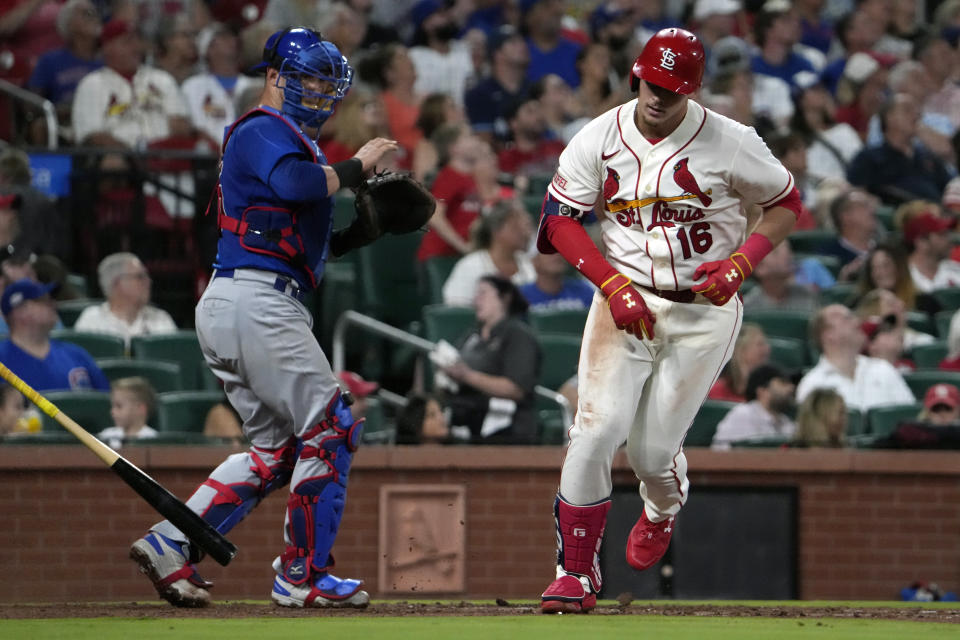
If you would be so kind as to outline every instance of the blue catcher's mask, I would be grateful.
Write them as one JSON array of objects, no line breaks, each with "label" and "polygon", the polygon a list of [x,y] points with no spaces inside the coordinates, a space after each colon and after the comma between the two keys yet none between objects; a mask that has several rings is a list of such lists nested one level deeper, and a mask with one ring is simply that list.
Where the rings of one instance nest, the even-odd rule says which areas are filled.
[{"label": "blue catcher's mask", "polygon": [[284,61],[280,68],[280,76],[286,80],[283,89],[284,100],[282,111],[304,126],[311,127],[319,127],[333,114],[335,106],[342,100],[352,85],[353,71],[344,57],[332,42],[323,41],[305,48],[290,59]]}]

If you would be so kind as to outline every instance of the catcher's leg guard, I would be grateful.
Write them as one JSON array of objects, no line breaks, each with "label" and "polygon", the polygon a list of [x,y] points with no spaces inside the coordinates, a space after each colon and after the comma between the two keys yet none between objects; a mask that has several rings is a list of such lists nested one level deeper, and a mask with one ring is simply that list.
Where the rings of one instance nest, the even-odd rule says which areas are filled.
[{"label": "catcher's leg guard", "polygon": [[586,613],[596,606],[596,595],[603,584],[599,564],[599,551],[611,502],[607,499],[595,504],[584,506],[576,506],[568,503],[558,494],[554,506],[558,545],[558,557],[557,578],[542,594],[541,610],[545,613]]},{"label": "catcher's leg guard", "polygon": [[278,573],[274,583],[272,599],[281,606],[309,607],[316,606],[365,607],[369,601],[368,593],[361,590],[362,582],[357,580],[343,580],[329,573],[334,563],[330,552],[337,534],[344,507],[349,469],[362,432],[362,420],[354,421],[348,407],[338,393],[328,407],[326,418],[305,434],[294,474],[294,485],[288,503],[286,529],[287,548],[274,565]]},{"label": "catcher's leg guard", "polygon": [[[292,443],[288,446],[272,450],[252,446],[248,452],[232,455],[219,465],[187,501],[187,505],[221,533],[227,533],[248,514],[266,495],[289,482],[292,474],[295,450]],[[150,578],[160,596],[177,606],[204,606],[210,602],[208,590],[214,585],[199,576],[195,564],[201,560],[202,553],[187,542],[186,536],[170,523],[165,521],[155,525],[147,535],[139,540],[131,547],[130,556],[139,566],[141,571]]]}]

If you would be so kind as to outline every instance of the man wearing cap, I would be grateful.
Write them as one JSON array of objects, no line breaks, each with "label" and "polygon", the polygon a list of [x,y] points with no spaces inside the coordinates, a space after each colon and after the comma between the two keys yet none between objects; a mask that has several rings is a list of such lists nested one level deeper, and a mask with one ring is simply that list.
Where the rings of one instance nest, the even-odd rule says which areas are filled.
[{"label": "man wearing cap", "polygon": [[80,82],[73,100],[72,117],[74,140],[79,145],[138,148],[158,139],[189,135],[191,131],[187,108],[176,82],[169,73],[143,64],[143,42],[132,24],[120,19],[113,19],[104,25],[101,38],[104,67],[87,75]]},{"label": "man wearing cap", "polygon": [[910,251],[910,255],[907,260],[910,265],[910,275],[913,279],[913,284],[919,292],[928,293],[936,289],[944,289],[948,287],[960,287],[960,264],[950,259],[950,252],[953,245],[950,233],[954,225],[954,220],[943,215],[934,203],[916,203],[920,206],[912,207],[903,220],[903,239]]},{"label": "man wearing cap", "polygon": [[58,321],[55,305],[49,294],[55,288],[56,284],[44,285],[28,279],[21,279],[7,286],[0,298],[0,309],[9,326],[10,337],[0,343],[0,360],[29,385],[39,391],[70,390],[90,390],[109,391],[109,382],[88,352],[76,345],[50,339],[50,333]]},{"label": "man wearing cap", "polygon": [[937,205],[930,205],[916,210],[903,219],[903,232],[904,240],[910,252],[908,259],[910,274],[917,292],[928,293],[936,289],[951,287],[960,287],[960,264],[949,258],[953,242],[950,233],[954,226],[954,220],[941,215]]},{"label": "man wearing cap", "polygon": [[938,426],[960,423],[960,390],[954,384],[940,383],[930,387],[925,394],[923,414],[919,417],[928,423]]},{"label": "man wearing cap", "polygon": [[526,86],[526,70],[529,63],[529,52],[525,41],[518,31],[509,25],[503,25],[488,38],[488,54],[490,61],[490,75],[465,93],[465,108],[472,128],[475,132],[491,139],[495,137],[505,139],[509,133],[509,128],[504,117],[509,106],[521,96]]},{"label": "man wearing cap", "polygon": [[729,449],[734,442],[751,439],[780,437],[786,440],[792,437],[796,430],[796,425],[786,413],[795,406],[795,386],[786,373],[775,364],[764,364],[753,370],[748,377],[746,389],[746,403],[740,404],[730,410],[717,426],[711,447],[715,449]]}]

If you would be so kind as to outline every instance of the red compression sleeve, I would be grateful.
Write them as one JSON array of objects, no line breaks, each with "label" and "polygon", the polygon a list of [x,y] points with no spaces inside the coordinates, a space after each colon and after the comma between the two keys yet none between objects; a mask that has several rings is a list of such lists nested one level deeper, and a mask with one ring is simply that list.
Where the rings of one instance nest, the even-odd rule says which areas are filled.
[{"label": "red compression sleeve", "polygon": [[599,288],[610,278],[619,272],[604,258],[583,227],[578,221],[563,216],[549,215],[543,222],[546,236],[549,241],[565,259],[594,284]]},{"label": "red compression sleeve", "polygon": [[795,186],[785,197],[769,206],[763,208],[766,210],[776,207],[783,207],[788,209],[794,213],[799,218],[803,209],[803,205],[800,193]]}]

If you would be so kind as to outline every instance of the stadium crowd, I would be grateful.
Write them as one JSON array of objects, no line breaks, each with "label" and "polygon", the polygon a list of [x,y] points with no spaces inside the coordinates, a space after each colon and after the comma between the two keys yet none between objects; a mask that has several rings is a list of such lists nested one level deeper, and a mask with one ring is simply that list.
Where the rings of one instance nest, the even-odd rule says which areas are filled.
[{"label": "stadium crowd", "polygon": [[[960,405],[960,250],[954,236],[960,201],[960,0],[610,0],[390,0],[0,0],[0,168],[0,234],[3,307],[12,335],[0,348],[23,353],[14,330],[40,321],[35,341],[46,342],[56,328],[47,297],[70,298],[70,285],[101,281],[71,295],[96,300],[75,325],[61,313],[64,328],[119,335],[122,355],[137,357],[137,337],[192,327],[191,305],[210,273],[216,216],[205,216],[223,129],[255,104],[263,80],[255,74],[267,35],[294,24],[312,27],[338,46],[356,70],[355,83],[318,142],[331,162],[347,159],[372,136],[390,137],[401,146],[385,168],[408,170],[428,185],[440,203],[426,233],[391,265],[418,282],[408,304],[433,303],[415,315],[427,339],[449,338],[454,350],[436,354],[395,390],[416,401],[401,417],[400,442],[455,441],[462,426],[474,441],[492,420],[521,442],[561,442],[564,425],[533,397],[535,385],[558,376],[575,399],[576,364],[543,336],[578,335],[593,292],[556,256],[538,256],[530,243],[544,193],[565,143],[591,119],[630,99],[628,68],[648,38],[663,27],[682,26],[698,34],[706,50],[706,76],[695,100],[723,115],[753,127],[793,175],[805,205],[792,237],[763,261],[743,290],[746,322],[733,357],[708,399],[716,419],[696,420],[688,443],[833,446],[890,442],[900,422],[923,423]],[[418,425],[444,401],[462,414],[465,386],[477,411],[430,435]],[[487,343],[498,322],[508,322],[533,370]],[[318,319],[350,308],[351,295],[316,295]],[[45,157],[69,157],[65,188],[52,189]],[[179,295],[160,299],[174,316],[149,305],[151,276]],[[328,288],[360,289],[372,274],[353,262],[347,285],[329,281]],[[54,106],[55,124],[9,87],[24,89]],[[461,330],[432,331],[427,309],[441,321],[465,323]],[[376,397],[366,411],[372,425],[388,421]],[[435,371],[459,389],[457,397],[432,384]],[[391,372],[381,365],[363,373],[392,384]],[[76,390],[85,386],[72,380],[41,391]],[[13,419],[9,431],[26,430],[29,421]],[[719,418],[736,404],[743,403],[724,424]],[[376,244],[366,250],[390,252],[398,248]]]}]

